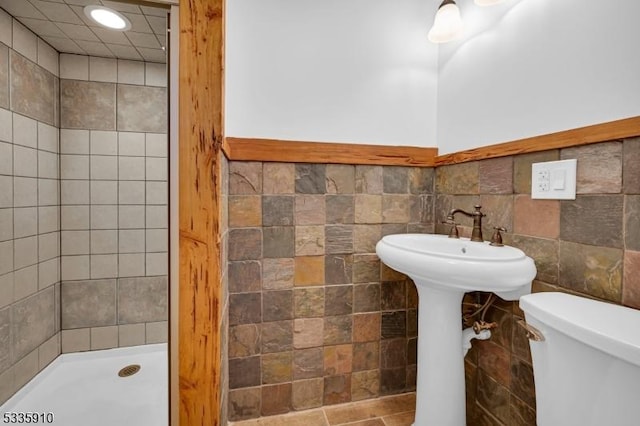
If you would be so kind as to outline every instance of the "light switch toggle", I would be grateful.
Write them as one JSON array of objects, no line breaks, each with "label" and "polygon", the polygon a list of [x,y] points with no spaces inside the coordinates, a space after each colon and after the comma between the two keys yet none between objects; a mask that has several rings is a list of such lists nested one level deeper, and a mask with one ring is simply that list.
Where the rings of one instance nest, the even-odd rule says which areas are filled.
[{"label": "light switch toggle", "polygon": [[561,190],[565,189],[565,174],[566,176],[565,170],[559,169],[557,170],[551,170],[550,176],[551,182],[551,188],[554,190]]}]

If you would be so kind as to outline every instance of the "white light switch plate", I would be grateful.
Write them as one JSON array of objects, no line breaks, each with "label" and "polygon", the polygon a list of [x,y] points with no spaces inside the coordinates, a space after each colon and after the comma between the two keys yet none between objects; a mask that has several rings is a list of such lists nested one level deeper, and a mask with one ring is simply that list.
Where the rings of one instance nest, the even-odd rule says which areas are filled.
[{"label": "white light switch plate", "polygon": [[576,196],[576,179],[577,159],[556,161],[532,164],[532,184],[531,193],[532,199],[556,199],[575,200]]}]

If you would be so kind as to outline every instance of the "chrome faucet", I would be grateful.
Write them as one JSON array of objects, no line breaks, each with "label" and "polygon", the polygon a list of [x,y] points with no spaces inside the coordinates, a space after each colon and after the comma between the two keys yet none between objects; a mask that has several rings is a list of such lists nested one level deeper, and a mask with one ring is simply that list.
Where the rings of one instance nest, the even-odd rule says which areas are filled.
[{"label": "chrome faucet", "polygon": [[475,211],[470,213],[456,208],[452,209],[447,216],[447,221],[452,223],[456,223],[454,219],[455,214],[460,213],[466,216],[473,218],[473,228],[471,237],[471,241],[483,242],[482,229],[482,218],[486,215],[480,211],[481,207],[480,205],[475,205]]}]

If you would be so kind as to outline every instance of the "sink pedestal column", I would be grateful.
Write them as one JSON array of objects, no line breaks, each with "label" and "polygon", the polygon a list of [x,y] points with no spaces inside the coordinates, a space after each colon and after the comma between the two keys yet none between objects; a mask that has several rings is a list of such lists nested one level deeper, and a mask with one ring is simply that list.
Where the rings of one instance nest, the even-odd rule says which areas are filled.
[{"label": "sink pedestal column", "polygon": [[461,304],[464,293],[453,289],[443,290],[432,284],[415,280],[419,298],[418,325],[418,353],[415,426],[466,426],[465,381],[461,323]]}]

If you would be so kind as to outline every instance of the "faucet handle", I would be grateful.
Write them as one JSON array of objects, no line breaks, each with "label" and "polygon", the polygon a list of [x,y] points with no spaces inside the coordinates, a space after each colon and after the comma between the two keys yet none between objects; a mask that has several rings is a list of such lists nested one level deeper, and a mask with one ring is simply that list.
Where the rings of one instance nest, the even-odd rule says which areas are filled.
[{"label": "faucet handle", "polygon": [[493,235],[491,240],[490,245],[499,247],[504,246],[501,233],[499,232],[507,232],[507,229],[503,227],[492,227],[495,231]]},{"label": "faucet handle", "polygon": [[441,222],[444,224],[448,224],[452,226],[449,233],[448,238],[453,238],[458,239],[459,237],[459,232],[457,227],[457,223],[452,219],[451,218],[447,218],[447,220]]}]

